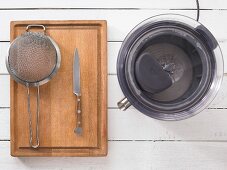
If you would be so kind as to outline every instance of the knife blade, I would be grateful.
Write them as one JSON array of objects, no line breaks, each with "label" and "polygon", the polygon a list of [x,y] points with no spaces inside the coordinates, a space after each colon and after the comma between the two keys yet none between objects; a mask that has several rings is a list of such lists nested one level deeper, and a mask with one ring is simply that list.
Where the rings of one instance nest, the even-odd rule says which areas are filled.
[{"label": "knife blade", "polygon": [[76,114],[77,120],[75,130],[74,128],[74,133],[78,134],[79,135],[83,134],[82,133],[82,117],[81,113],[82,115],[81,106],[81,97],[80,80],[80,65],[79,54],[77,49],[76,47],[74,55],[73,70],[73,92],[76,96],[77,97]]},{"label": "knife blade", "polygon": [[75,49],[74,56],[73,71],[73,92],[76,96],[80,95],[80,64],[78,51],[79,50]]}]

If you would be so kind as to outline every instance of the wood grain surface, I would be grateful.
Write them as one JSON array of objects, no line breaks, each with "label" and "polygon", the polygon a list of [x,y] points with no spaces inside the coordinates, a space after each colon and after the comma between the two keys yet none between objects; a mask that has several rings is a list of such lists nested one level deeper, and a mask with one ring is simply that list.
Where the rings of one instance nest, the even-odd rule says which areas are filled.
[{"label": "wood grain surface", "polygon": [[[39,127],[40,147],[37,149],[32,149],[29,145],[29,122],[27,110],[27,98],[26,87],[17,83],[11,79],[10,84],[11,100],[10,104],[11,110],[11,154],[14,156],[95,156],[106,155],[107,151],[106,116],[107,109],[106,94],[106,78],[107,74],[106,63],[106,21],[17,21],[11,23],[11,42],[25,31],[26,26],[30,24],[43,24],[46,28],[46,35],[50,36],[59,46],[61,54],[61,65],[56,75],[47,84],[40,86],[40,120]],[[74,134],[74,130],[76,123],[76,97],[73,93],[73,61],[75,48],[78,49],[80,59],[81,75],[81,95],[82,123],[83,132],[82,136]],[[35,132],[36,108],[36,88],[31,88],[31,108],[33,120],[33,132]],[[35,139],[36,133],[33,133],[33,139]],[[30,31],[40,31],[34,29]]]}]

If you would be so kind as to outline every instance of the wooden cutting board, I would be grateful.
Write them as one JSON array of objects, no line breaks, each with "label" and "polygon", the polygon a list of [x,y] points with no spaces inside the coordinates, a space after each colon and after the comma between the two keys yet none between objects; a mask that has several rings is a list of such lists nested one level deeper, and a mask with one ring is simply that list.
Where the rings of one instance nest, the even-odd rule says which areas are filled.
[{"label": "wooden cutting board", "polygon": [[[55,76],[46,84],[40,86],[40,122],[39,127],[40,147],[37,149],[32,149],[29,145],[29,116],[27,110],[27,97],[26,86],[16,83],[12,78],[10,82],[10,110],[11,142],[11,155],[14,156],[105,156],[107,153],[107,56],[107,27],[106,21],[13,21],[11,24],[11,42],[17,37],[24,33],[27,25],[32,24],[43,24],[46,28],[46,35],[50,36],[59,46],[61,54],[61,63],[60,68]],[[72,82],[73,74],[73,61],[75,48],[77,48],[79,53],[81,70],[81,92],[82,124],[83,132],[82,136],[76,135],[73,131],[76,124],[76,97],[73,93],[73,86]],[[36,89],[32,87],[31,92],[31,104],[33,120],[33,131],[35,131]],[[40,31],[40,29],[31,29],[31,31]],[[33,139],[37,135],[34,132]]]}]

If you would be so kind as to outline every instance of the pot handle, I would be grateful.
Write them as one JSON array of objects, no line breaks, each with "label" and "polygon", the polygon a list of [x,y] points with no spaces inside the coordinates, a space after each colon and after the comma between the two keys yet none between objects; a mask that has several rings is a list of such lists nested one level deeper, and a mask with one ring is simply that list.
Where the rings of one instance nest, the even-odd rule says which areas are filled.
[{"label": "pot handle", "polygon": [[117,103],[118,108],[123,111],[127,110],[131,105],[131,104],[125,96],[124,98]]}]

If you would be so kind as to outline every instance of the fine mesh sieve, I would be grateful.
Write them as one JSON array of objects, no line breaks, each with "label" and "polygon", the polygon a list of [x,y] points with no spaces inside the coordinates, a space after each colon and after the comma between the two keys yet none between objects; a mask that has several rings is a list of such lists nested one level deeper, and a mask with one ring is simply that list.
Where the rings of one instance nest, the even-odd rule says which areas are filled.
[{"label": "fine mesh sieve", "polygon": [[[48,82],[57,71],[60,65],[60,61],[61,59],[59,47],[57,45],[49,36],[45,35],[46,28],[42,25],[28,25],[25,33],[15,39],[11,44],[9,49],[7,58],[6,62],[7,68],[10,74],[14,80],[26,86],[27,88],[28,111],[29,115],[29,120],[30,146],[36,149],[39,145],[39,127],[38,129],[39,121],[39,86]],[[28,88],[32,86],[37,87],[37,92],[36,101],[37,105],[36,112],[36,141],[34,146],[33,144],[32,116],[30,104],[30,92]],[[31,32],[28,30],[32,27],[42,27],[43,32]]]}]

